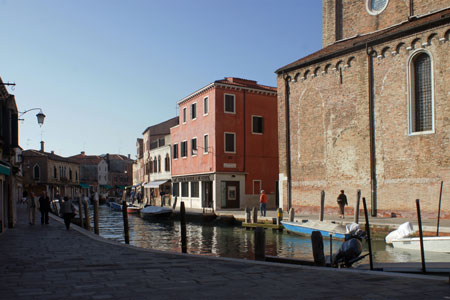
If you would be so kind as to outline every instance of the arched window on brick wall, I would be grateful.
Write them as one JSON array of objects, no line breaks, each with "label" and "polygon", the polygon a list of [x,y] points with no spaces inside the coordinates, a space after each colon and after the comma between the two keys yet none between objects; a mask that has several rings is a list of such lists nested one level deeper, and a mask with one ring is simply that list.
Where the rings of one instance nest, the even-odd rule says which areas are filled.
[{"label": "arched window on brick wall", "polygon": [[33,169],[33,178],[37,180],[41,179],[40,178],[40,169],[39,165],[35,165]]},{"label": "arched window on brick wall", "polygon": [[434,115],[432,63],[430,55],[424,51],[420,51],[413,55],[410,60],[409,71],[409,114],[410,132],[411,134],[422,133],[430,133],[434,132]]}]

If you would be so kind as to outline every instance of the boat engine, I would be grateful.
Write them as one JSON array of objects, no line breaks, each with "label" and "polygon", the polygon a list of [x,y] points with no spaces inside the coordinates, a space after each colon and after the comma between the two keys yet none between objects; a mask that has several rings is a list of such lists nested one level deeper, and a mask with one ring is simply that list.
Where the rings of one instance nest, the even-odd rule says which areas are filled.
[{"label": "boat engine", "polygon": [[363,258],[364,256],[360,258],[362,251],[362,239],[367,239],[366,233],[359,229],[351,235],[341,246],[337,254],[333,256],[333,266],[338,267],[347,267],[347,268],[351,267],[353,263]]}]

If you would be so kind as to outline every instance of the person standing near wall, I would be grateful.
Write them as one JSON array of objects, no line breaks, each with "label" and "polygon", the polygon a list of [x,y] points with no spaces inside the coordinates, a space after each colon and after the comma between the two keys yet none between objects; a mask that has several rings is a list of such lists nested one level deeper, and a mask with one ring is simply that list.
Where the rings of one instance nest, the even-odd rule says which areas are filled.
[{"label": "person standing near wall", "polygon": [[39,199],[39,207],[41,214],[41,224],[49,224],[49,213],[51,209],[50,204],[50,200],[48,196],[46,191],[44,191]]},{"label": "person standing near wall", "polygon": [[34,192],[31,192],[29,196],[26,200],[28,212],[29,214],[29,223],[30,225],[34,225],[35,224],[36,208],[35,196]]},{"label": "person standing near wall", "polygon": [[71,229],[70,228],[71,219],[74,217],[75,213],[75,208],[72,202],[73,201],[66,196],[64,197],[64,201],[61,205],[61,213],[63,217],[65,225],[67,230]]},{"label": "person standing near wall", "polygon": [[341,192],[337,198],[337,202],[339,206],[340,210],[340,218],[345,218],[345,205],[348,205],[347,198],[345,194],[344,195],[344,190],[339,191]]},{"label": "person standing near wall", "polygon": [[260,210],[261,216],[266,216],[267,197],[264,190],[261,190],[260,199]]}]

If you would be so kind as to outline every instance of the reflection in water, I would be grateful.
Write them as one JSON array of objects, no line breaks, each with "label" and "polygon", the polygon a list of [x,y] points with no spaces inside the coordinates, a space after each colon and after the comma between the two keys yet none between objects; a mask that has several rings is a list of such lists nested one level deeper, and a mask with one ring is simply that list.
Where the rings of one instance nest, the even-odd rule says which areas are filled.
[{"label": "reflection in water", "polygon": [[[254,259],[254,231],[239,227],[228,227],[193,224],[187,223],[188,253],[225,257]],[[142,219],[135,215],[129,214],[130,244],[143,248],[148,248],[165,251],[181,252],[180,222],[170,220],[155,222],[151,222]],[[284,232],[266,230],[266,254],[268,255],[309,260],[313,259],[310,237],[302,237]],[[115,240],[124,243],[122,213],[110,210],[107,206],[100,206],[99,217],[100,235],[106,238]],[[374,241],[372,246],[374,253],[374,262],[421,262],[420,251],[411,251],[395,249],[381,241]],[[450,262],[450,254],[426,252],[426,262],[438,261]],[[324,246],[325,256],[330,254],[330,244],[329,239],[324,239]],[[343,241],[333,240],[332,245],[334,253],[338,250]],[[359,263],[365,264],[370,261],[366,258]],[[363,251],[368,251],[366,243]]]}]

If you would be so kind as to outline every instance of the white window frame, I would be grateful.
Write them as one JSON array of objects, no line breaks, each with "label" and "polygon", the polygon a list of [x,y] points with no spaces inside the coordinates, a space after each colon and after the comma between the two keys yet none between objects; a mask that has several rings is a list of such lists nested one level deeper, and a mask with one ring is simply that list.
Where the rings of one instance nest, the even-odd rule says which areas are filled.
[{"label": "white window frame", "polygon": [[375,11],[371,9],[371,4],[373,0],[366,0],[366,9],[369,14],[373,16],[379,15],[380,14],[385,10],[389,3],[389,0],[386,0],[386,3],[383,8],[378,11]]},{"label": "white window frame", "polygon": [[[208,154],[209,152],[208,147],[209,149],[209,134],[204,134],[203,143],[203,147],[204,149],[203,154]],[[205,137],[207,140],[208,145],[205,145]]]},{"label": "white window frame", "polygon": [[[191,156],[197,156],[198,152],[198,142],[197,137],[194,137],[191,139]],[[192,141],[195,140],[196,148],[197,149],[193,149],[193,147],[192,149],[193,145]]]},{"label": "white window frame", "polygon": [[183,140],[180,144],[180,146],[181,144],[185,142],[186,144],[186,156],[183,156],[183,153],[181,153],[182,152],[181,149],[181,145],[180,147],[180,153],[180,157],[186,159],[188,155],[187,156],[188,150],[188,145],[187,140]]},{"label": "white window frame", "polygon": [[187,108],[185,107],[183,107],[182,112],[182,124],[186,124],[187,118]]},{"label": "white window frame", "polygon": [[[229,114],[236,114],[236,95],[234,94],[224,94],[224,113]],[[226,110],[226,96],[233,96],[233,110],[234,108],[233,112],[229,111]]]},{"label": "white window frame", "polygon": [[[190,119],[192,120],[196,120],[197,118],[197,102],[193,102],[195,103],[191,103],[190,108]],[[192,115],[194,110],[193,109],[194,105],[195,107],[195,115],[194,119]]]},{"label": "white window frame", "polygon": [[[209,96],[207,96],[203,98],[203,116],[205,116],[209,114]],[[205,105],[206,103],[206,108],[207,108],[205,113]]]},{"label": "white window frame", "polygon": [[[236,153],[236,147],[237,149],[236,142],[236,133],[234,132],[224,132],[224,153]],[[234,151],[227,151],[226,148],[226,135],[228,134],[232,134],[234,137]]]},{"label": "white window frame", "polygon": [[180,150],[178,146],[178,143],[174,143],[172,146],[172,152],[175,152],[173,151],[173,147],[176,146],[177,150],[177,157],[174,157],[174,155],[175,153],[172,153],[172,155],[173,160],[178,160],[178,157],[180,157]]},{"label": "white window frame", "polygon": [[[264,117],[262,116],[256,115],[252,115],[251,118],[252,126],[251,124],[252,128],[252,134],[259,135],[263,135],[264,133]],[[257,117],[260,118],[261,118],[262,118],[263,121],[263,125],[262,132],[255,132],[254,130],[253,123],[254,125],[253,118]]]},{"label": "white window frame", "polygon": [[[262,180],[260,179],[254,179],[252,182],[253,195],[254,194],[259,194],[260,194],[260,190],[263,190],[262,189]],[[255,192],[255,182],[259,182],[260,189],[258,192],[257,190],[256,193]]]},{"label": "white window frame", "polygon": [[[435,134],[435,119],[434,82],[434,75],[433,58],[430,52],[424,49],[419,49],[410,54],[408,59],[407,70],[408,96],[407,118],[408,126],[408,133],[410,136],[431,134]],[[416,56],[422,53],[426,53],[430,58],[431,62],[431,89],[432,97],[431,95],[432,111],[432,130],[424,131],[414,131],[415,121],[415,91],[414,80],[413,61]]]}]

